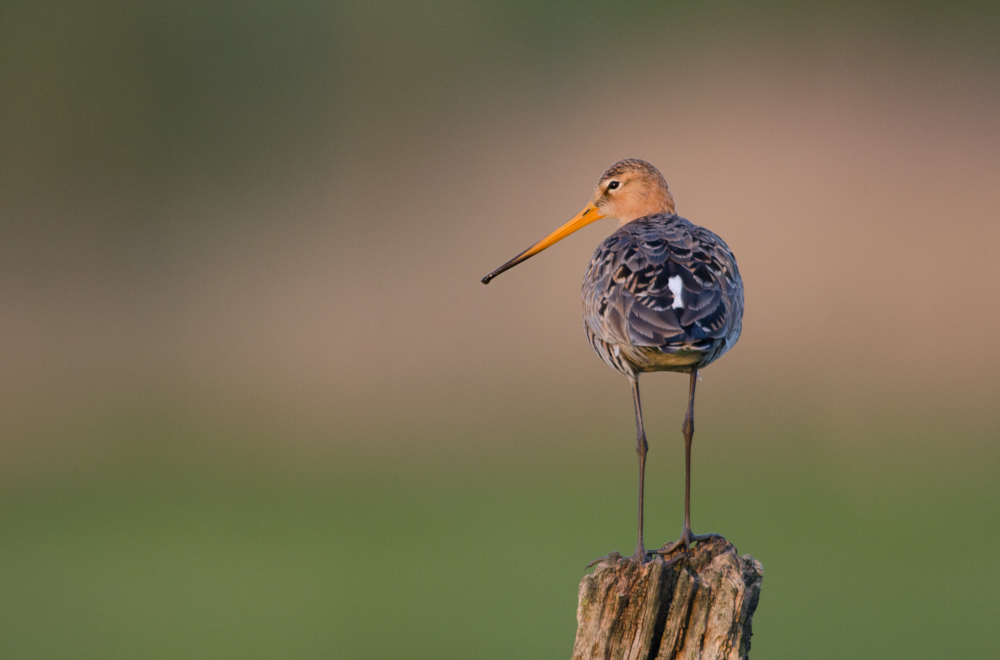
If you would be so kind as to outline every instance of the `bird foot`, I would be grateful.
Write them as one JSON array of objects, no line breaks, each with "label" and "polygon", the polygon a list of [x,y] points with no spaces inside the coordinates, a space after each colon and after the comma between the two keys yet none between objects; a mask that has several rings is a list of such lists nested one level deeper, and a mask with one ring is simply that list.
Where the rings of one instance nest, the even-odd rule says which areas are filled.
[{"label": "bird foot", "polygon": [[675,542],[666,544],[660,549],[652,553],[664,556],[671,554],[683,546],[684,554],[690,549],[692,544],[718,538],[724,538],[719,534],[712,533],[703,535],[696,535],[691,532],[690,528],[686,527],[682,530],[681,537]]},{"label": "bird foot", "polygon": [[637,562],[642,566],[650,561],[650,553],[641,547],[637,548],[635,552],[630,559]]},{"label": "bird foot", "polygon": [[[637,548],[634,554],[630,557],[628,559],[635,561],[641,565],[644,565],[651,560],[651,552]],[[590,562],[587,566],[588,569],[595,565],[609,560],[612,564],[623,557],[617,552],[613,552],[598,558]]]},{"label": "bird foot", "polygon": [[588,563],[586,567],[588,569],[600,563],[610,560],[610,564],[615,562],[622,557],[618,552],[612,552],[607,555],[597,558]]}]

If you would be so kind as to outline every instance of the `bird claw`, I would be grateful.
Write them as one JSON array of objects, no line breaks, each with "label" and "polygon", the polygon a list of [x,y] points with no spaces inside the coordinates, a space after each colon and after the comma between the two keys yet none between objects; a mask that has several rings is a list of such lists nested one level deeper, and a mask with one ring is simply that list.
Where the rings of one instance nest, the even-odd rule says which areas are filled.
[{"label": "bird claw", "polygon": [[650,561],[650,553],[646,550],[637,548],[637,549],[630,559],[637,562],[641,565],[644,565]]},{"label": "bird claw", "polygon": [[616,557],[612,562],[617,561],[618,558],[621,558],[620,554],[616,552],[612,552],[607,555],[597,558],[588,563],[586,567],[588,569],[599,563],[606,562],[609,558]]},{"label": "bird claw", "polygon": [[[651,560],[651,552],[649,551],[637,549],[635,553],[627,559],[638,562],[640,565],[644,565]],[[590,562],[586,568],[588,569],[597,564],[610,560],[610,563],[614,563],[623,557],[617,552],[613,552],[598,558]]]},{"label": "bird claw", "polygon": [[677,541],[667,544],[653,553],[663,556],[671,554],[679,548],[684,547],[684,552],[681,556],[685,555],[693,544],[719,538],[724,538],[719,534],[713,533],[702,535],[694,535],[689,528],[685,528],[682,532],[681,536]]}]

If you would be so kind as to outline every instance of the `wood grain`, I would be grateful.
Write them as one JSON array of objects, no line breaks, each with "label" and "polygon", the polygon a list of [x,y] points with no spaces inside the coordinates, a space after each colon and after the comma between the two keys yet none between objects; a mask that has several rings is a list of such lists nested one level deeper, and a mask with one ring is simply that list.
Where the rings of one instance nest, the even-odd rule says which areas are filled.
[{"label": "wood grain", "polygon": [[580,585],[577,615],[578,625],[572,660],[735,660],[748,658],[750,646],[752,617],[758,602],[763,575],[762,565],[749,555],[739,556],[734,546],[720,538],[698,544],[685,554],[681,551],[665,558],[659,556],[643,566],[614,552],[603,560],[592,574],[585,576]]}]

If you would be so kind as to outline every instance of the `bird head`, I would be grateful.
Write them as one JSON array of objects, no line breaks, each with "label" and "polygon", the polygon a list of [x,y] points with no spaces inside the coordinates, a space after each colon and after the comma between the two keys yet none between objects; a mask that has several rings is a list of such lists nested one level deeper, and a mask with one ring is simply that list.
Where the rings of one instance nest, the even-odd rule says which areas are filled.
[{"label": "bird head", "polygon": [[602,216],[618,219],[620,226],[639,218],[659,213],[675,213],[675,204],[664,177],[654,166],[645,161],[637,159],[625,159],[617,162],[604,173],[595,187],[591,203]]},{"label": "bird head", "polygon": [[655,167],[645,161],[637,159],[625,159],[617,162],[604,173],[596,185],[592,199],[581,211],[568,222],[482,279],[483,284],[488,284],[494,277],[520,263],[583,227],[601,218],[609,217],[618,219],[620,226],[639,218],[658,213],[673,213],[675,209],[673,200],[663,176]]}]

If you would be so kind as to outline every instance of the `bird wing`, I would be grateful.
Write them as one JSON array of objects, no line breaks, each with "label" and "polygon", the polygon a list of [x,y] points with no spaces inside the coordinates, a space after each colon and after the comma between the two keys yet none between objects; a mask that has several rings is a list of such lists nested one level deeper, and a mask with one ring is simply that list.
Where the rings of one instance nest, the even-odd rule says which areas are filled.
[{"label": "bird wing", "polygon": [[596,251],[584,281],[585,319],[592,331],[609,342],[659,348],[666,353],[686,349],[706,351],[726,340],[734,329],[738,332],[742,311],[742,286],[734,257],[726,244],[715,234],[674,215],[654,215],[628,223],[609,236]]}]

